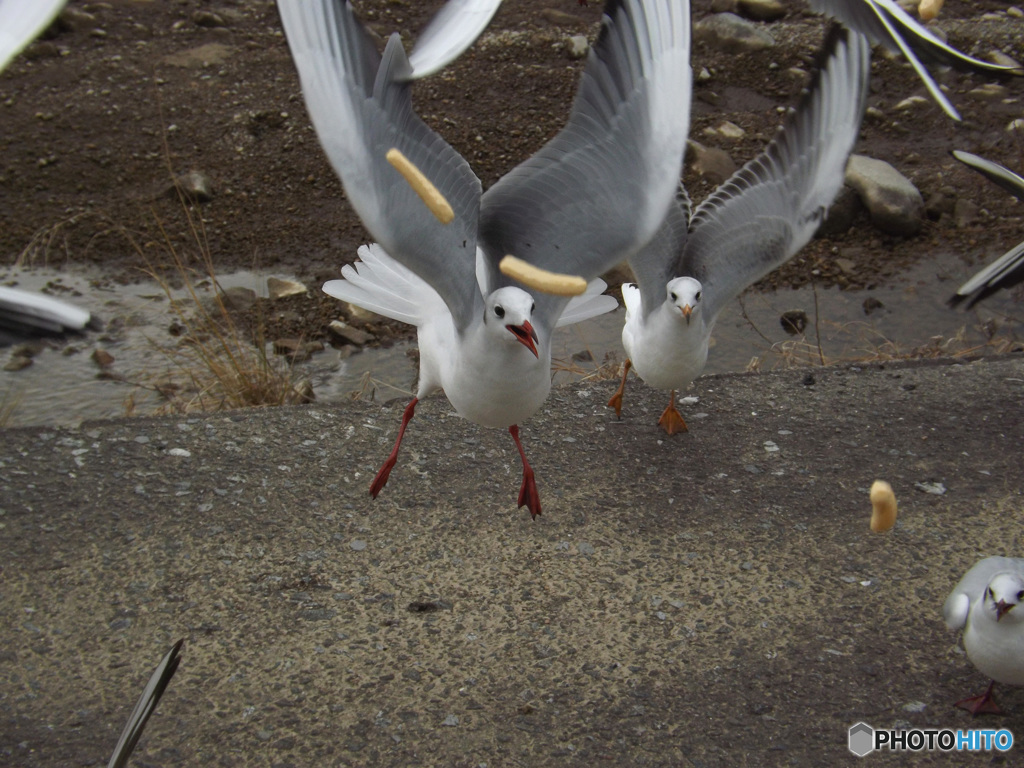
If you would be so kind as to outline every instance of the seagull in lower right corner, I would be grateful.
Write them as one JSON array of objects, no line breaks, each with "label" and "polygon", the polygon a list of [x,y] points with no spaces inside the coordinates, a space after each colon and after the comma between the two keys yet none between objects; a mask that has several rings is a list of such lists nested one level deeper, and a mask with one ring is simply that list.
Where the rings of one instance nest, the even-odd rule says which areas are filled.
[{"label": "seagull in lower right corner", "polygon": [[988,557],[978,562],[962,577],[945,602],[942,613],[949,630],[963,629],[963,642],[968,658],[976,668],[992,680],[984,694],[957,701],[954,705],[977,715],[983,713],[1002,714],[992,694],[996,682],[1013,685],[1024,685],[1024,608],[1019,607],[1024,601],[1024,558]]},{"label": "seagull in lower right corner", "polygon": [[[949,306],[956,306],[966,299],[968,309],[998,290],[1012,287],[1024,281],[1024,240],[994,262],[978,272],[965,283],[958,288],[955,295],[948,300]],[[953,151],[952,155],[958,160],[972,168],[1019,199],[1024,201],[1024,178],[1003,166],[970,153],[961,151]]]},{"label": "seagull in lower right corner", "polygon": [[865,36],[836,25],[826,43],[823,62],[798,109],[790,113],[785,126],[762,154],[749,161],[690,214],[690,201],[682,189],[653,240],[629,261],[638,282],[621,286],[626,312],[622,338],[627,357],[621,385],[608,403],[620,416],[626,380],[631,367],[649,386],[671,391],[670,401],[658,424],[670,435],[688,428],[675,406],[675,392],[690,384],[705,368],[711,331],[721,309],[750,285],[791,258],[810,240],[842,185],[847,160],[857,138],[868,86],[870,50]]}]

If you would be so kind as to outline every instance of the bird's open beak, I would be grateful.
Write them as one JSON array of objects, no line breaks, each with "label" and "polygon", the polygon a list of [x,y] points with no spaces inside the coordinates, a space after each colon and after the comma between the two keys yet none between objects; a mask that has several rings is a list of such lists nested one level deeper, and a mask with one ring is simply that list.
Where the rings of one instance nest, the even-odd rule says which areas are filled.
[{"label": "bird's open beak", "polygon": [[997,621],[1001,619],[1004,615],[1014,608],[1015,604],[1007,604],[1005,601],[1001,600],[996,604],[997,612]]},{"label": "bird's open beak", "polygon": [[514,325],[508,325],[507,328],[516,338],[521,343],[529,349],[535,356],[539,358],[539,354],[536,345],[539,341],[538,337],[533,327],[529,321],[525,321],[522,325],[518,326]]},{"label": "bird's open beak", "polygon": [[686,320],[688,325],[690,322],[691,316],[693,309],[691,305],[687,304],[681,308],[681,311]]}]

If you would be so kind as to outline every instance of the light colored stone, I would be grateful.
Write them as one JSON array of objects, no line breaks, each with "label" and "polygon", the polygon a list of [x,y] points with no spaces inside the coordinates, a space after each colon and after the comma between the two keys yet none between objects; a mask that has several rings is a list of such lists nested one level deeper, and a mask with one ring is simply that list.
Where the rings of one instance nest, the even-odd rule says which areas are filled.
[{"label": "light colored stone", "polygon": [[589,50],[589,43],[587,37],[583,35],[574,35],[567,39],[565,45],[566,51],[570,59],[581,59],[585,57]]},{"label": "light colored stone", "polygon": [[787,6],[779,0],[739,0],[737,6],[739,14],[750,19],[767,22],[779,20],[787,14]]},{"label": "light colored stone", "polygon": [[308,293],[308,289],[300,282],[288,279],[284,279],[273,277],[268,277],[267,282],[268,294],[271,299],[278,299],[289,296],[305,294]]},{"label": "light colored stone", "polygon": [[761,50],[775,46],[775,41],[771,34],[751,22],[731,13],[720,13],[705,18],[697,22],[693,28],[694,41],[706,44],[726,52],[737,53]]},{"label": "light colored stone", "polygon": [[851,155],[846,169],[845,183],[854,189],[869,212],[873,224],[882,231],[890,234],[911,236],[920,232],[924,211],[924,202],[920,193],[912,183],[891,165],[883,161],[861,155]]},{"label": "light colored stone", "polygon": [[334,320],[329,324],[328,329],[333,338],[345,344],[349,344],[358,346],[362,346],[373,340],[372,334],[360,329],[354,327],[340,320]]},{"label": "light colored stone", "polygon": [[716,184],[722,183],[734,173],[737,167],[731,157],[723,150],[705,146],[691,140],[688,144],[687,151],[687,159],[694,171]]}]

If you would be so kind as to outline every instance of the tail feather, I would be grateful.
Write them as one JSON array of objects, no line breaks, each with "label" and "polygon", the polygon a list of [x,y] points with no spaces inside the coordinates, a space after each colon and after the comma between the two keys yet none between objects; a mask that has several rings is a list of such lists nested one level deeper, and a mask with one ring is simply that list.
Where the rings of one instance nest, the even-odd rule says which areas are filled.
[{"label": "tail feather", "polygon": [[323,291],[332,297],[347,301],[369,311],[416,326],[421,326],[425,318],[437,311],[448,311],[438,294],[427,283],[393,259],[375,242],[357,249],[360,260],[351,266],[346,265],[342,269],[343,279],[329,281],[323,285]]},{"label": "tail feather", "polygon": [[614,297],[603,294],[608,285],[599,277],[589,282],[584,293],[571,299],[556,323],[556,327],[568,326],[614,310],[618,307],[618,303]]}]

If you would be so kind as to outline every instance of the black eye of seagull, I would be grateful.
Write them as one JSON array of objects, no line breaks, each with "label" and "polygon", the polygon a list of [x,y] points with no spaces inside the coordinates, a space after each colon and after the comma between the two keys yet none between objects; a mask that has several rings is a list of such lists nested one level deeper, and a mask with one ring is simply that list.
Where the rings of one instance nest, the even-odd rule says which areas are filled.
[{"label": "black eye of seagull", "polygon": [[1020,601],[1024,601],[1024,590],[1022,590],[1017,593],[1017,600]]},{"label": "black eye of seagull", "polygon": [[670,295],[671,299],[673,302],[677,301],[677,294],[674,292],[673,291]]},{"label": "black eye of seagull", "polygon": [[503,318],[505,314],[505,311],[503,307],[497,304],[494,309],[495,315],[499,318]]},{"label": "black eye of seagull", "polygon": [[530,309],[531,316],[535,311],[535,302],[532,302],[531,305],[531,311]]},{"label": "black eye of seagull", "polygon": [[700,301],[702,296],[702,292],[698,291],[695,295],[695,301]]}]

